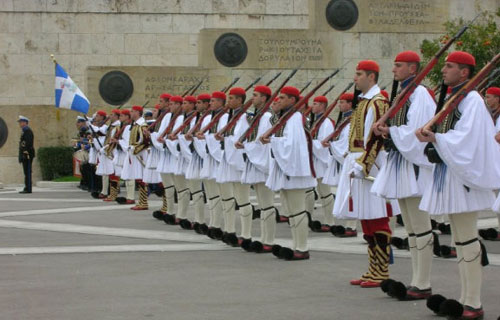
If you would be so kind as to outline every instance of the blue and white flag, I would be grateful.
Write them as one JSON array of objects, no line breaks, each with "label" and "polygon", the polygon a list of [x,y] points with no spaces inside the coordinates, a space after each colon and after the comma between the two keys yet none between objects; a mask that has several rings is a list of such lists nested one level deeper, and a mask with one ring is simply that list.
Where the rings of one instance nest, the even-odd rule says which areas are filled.
[{"label": "blue and white flag", "polygon": [[55,104],[57,108],[69,109],[87,114],[89,109],[90,104],[88,99],[73,81],[61,66],[56,62],[55,71]]}]

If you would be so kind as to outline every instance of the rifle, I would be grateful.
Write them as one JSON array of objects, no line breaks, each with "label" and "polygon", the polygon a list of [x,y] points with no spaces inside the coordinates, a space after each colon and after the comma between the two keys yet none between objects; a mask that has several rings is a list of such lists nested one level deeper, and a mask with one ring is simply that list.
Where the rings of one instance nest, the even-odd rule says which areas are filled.
[{"label": "rifle", "polygon": [[279,93],[283,87],[287,84],[296,73],[299,70],[300,66],[290,72],[290,74],[280,85],[274,92],[270,98],[269,98],[264,106],[264,107],[257,111],[252,121],[252,123],[242,136],[238,139],[238,142],[242,143],[247,139],[248,139],[264,114],[269,108],[273,101]]},{"label": "rifle", "polygon": [[228,86],[223,88],[221,91],[225,93],[232,87],[240,80],[240,77],[236,77]]},{"label": "rifle", "polygon": [[[185,97],[187,95],[192,95],[199,88],[206,78],[202,78],[198,83],[193,85],[182,94],[182,97]],[[155,127],[157,123],[160,123],[168,112],[163,112],[153,123],[149,125],[147,129],[150,130]]]},{"label": "rifle", "polygon": [[318,84],[305,96],[301,99],[294,105],[268,130],[261,136],[261,139],[265,139],[269,138],[272,134],[276,133],[281,127],[285,126],[287,121],[292,117],[295,112],[299,110],[314,93],[329,80],[337,74],[341,69],[339,68],[326,77]]},{"label": "rifle", "polygon": [[460,38],[474,21],[478,18],[480,14],[478,14],[472,21],[464,26],[440,49],[428,63],[415,77],[400,93],[395,99],[391,106],[387,111],[374,125],[377,126],[385,124],[389,118],[393,118],[397,113],[406,103],[417,87],[438,62],[440,58],[458,38]]},{"label": "rifle", "polygon": [[[192,135],[199,130],[205,117],[212,112],[207,109],[200,118],[201,119],[198,119],[194,127],[189,130],[187,134],[188,135]],[[236,77],[236,78],[232,80],[230,84],[226,87],[224,87],[220,90],[226,93],[229,88],[237,82],[239,81],[240,77]],[[226,89],[227,87],[227,91]]]},{"label": "rifle", "polygon": [[[229,105],[225,105],[220,112],[216,114],[206,126],[200,130],[201,134],[203,134],[207,131],[211,129],[214,125],[216,125],[221,117],[230,109]],[[245,92],[249,90],[251,88],[259,81],[260,81],[261,77],[259,77],[250,84],[245,88]],[[250,105],[251,107],[252,100],[250,99],[251,100],[247,101],[243,107],[244,109],[245,107],[248,109]],[[227,124],[226,125],[224,128],[226,128]]]},{"label": "rifle", "polygon": [[489,88],[500,76],[500,68],[496,68],[496,69],[492,71],[490,75],[483,80],[476,88],[482,96],[483,95],[487,88]]},{"label": "rifle", "polygon": [[314,137],[319,130],[319,129],[324,121],[328,118],[329,114],[334,110],[341,96],[351,88],[354,83],[350,82],[347,86],[338,96],[333,103],[330,104],[327,108],[323,114],[318,120],[310,132],[311,136]]},{"label": "rifle", "polygon": [[[322,96],[326,96],[335,86],[335,84],[332,84],[322,95]],[[304,116],[306,117],[311,113],[312,109],[311,107],[307,107],[305,111],[303,113]],[[300,92],[302,93],[306,87],[304,87]]]},{"label": "rifle", "polygon": [[454,110],[470,91],[475,90],[476,86],[492,71],[496,64],[500,62],[500,52],[489,62],[473,77],[455,94],[451,97],[448,100],[443,107],[423,128],[429,130],[435,129],[435,126],[439,125],[446,117],[449,114]]},{"label": "rifle", "polygon": [[[247,101],[238,114],[234,115],[230,121],[220,130],[215,134],[218,135],[223,135],[226,131],[231,129],[234,126],[244,113],[246,113],[248,109],[252,106],[252,99],[248,100],[250,101]],[[281,72],[277,74],[271,79],[266,83],[266,86],[270,86],[281,74]]]}]

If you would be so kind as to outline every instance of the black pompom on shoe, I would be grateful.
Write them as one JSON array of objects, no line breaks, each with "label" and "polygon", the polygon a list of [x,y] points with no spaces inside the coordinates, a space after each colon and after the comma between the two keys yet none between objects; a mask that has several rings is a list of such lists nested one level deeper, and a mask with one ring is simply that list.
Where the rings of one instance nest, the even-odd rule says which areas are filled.
[{"label": "black pompom on shoe", "polygon": [[440,306],[446,299],[445,297],[439,294],[434,294],[429,297],[426,302],[426,306],[432,311],[436,314],[439,314],[440,310]]},{"label": "black pompom on shoe", "polygon": [[380,287],[383,292],[388,294],[389,286],[392,283],[396,281],[394,280],[389,278],[382,281]]},{"label": "black pompom on shoe", "polygon": [[407,289],[405,285],[401,282],[395,281],[389,285],[389,290],[388,294],[392,297],[396,298],[401,301],[404,301],[406,298]]},{"label": "black pompom on shoe", "polygon": [[444,315],[452,319],[460,319],[462,315],[464,310],[463,305],[456,300],[452,299],[448,299],[441,303],[439,309],[439,314]]},{"label": "black pompom on shoe", "polygon": [[243,239],[241,242],[241,248],[242,248],[247,252],[252,252],[251,246],[252,242],[252,240],[250,239]]},{"label": "black pompom on shoe", "polygon": [[152,215],[155,219],[162,220],[163,220],[163,213],[159,210],[157,210],[153,212]]},{"label": "black pompom on shoe", "polygon": [[282,257],[280,256],[280,252],[282,247],[279,245],[273,245],[272,250],[273,255],[278,258],[281,259]]},{"label": "black pompom on shoe", "polygon": [[286,260],[290,260],[292,259],[294,255],[294,251],[291,249],[286,247],[282,247],[279,252],[280,257]]}]

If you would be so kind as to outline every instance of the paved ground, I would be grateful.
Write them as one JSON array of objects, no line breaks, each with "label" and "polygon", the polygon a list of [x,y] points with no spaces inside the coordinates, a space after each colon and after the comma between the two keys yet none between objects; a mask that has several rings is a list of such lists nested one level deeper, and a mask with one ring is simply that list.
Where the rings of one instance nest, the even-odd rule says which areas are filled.
[{"label": "paved ground", "polygon": [[[127,207],[90,199],[89,194],[80,190],[35,189],[32,195],[21,195],[14,191],[0,191],[0,319],[287,319],[437,319],[425,306],[425,302],[398,302],[386,296],[378,289],[363,289],[350,286],[348,281],[366,270],[366,248],[360,236],[355,239],[339,239],[327,234],[311,234],[310,242],[312,257],[310,261],[284,262],[271,256],[246,253],[174,226],[169,226],[152,218],[151,211],[133,212]],[[484,269],[483,303],[488,319],[496,319],[500,314],[500,242],[487,242],[491,265]],[[454,261],[435,258],[433,268],[433,291],[452,298],[459,298],[458,267]],[[395,250],[395,264],[391,266],[391,277],[405,281],[409,281],[410,263],[408,251]],[[287,224],[278,224],[277,237],[280,244],[289,244],[290,233]],[[479,227],[496,226],[496,219],[485,213],[479,223]],[[151,196],[150,207],[155,208],[161,204],[156,196]],[[404,236],[403,228],[397,226],[395,235]],[[441,242],[448,245],[450,237],[442,236]],[[254,222],[254,234],[259,234],[258,224]]]}]

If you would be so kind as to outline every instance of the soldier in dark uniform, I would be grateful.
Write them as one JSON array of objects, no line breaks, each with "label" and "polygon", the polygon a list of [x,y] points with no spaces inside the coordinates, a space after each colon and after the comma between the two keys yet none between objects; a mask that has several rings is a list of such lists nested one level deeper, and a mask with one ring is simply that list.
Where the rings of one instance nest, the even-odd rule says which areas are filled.
[{"label": "soldier in dark uniform", "polygon": [[19,147],[19,162],[22,163],[25,179],[25,188],[19,193],[32,193],[32,163],[35,156],[34,145],[34,136],[32,130],[28,127],[29,119],[23,116],[19,116],[18,122],[20,127],[22,130]]}]

